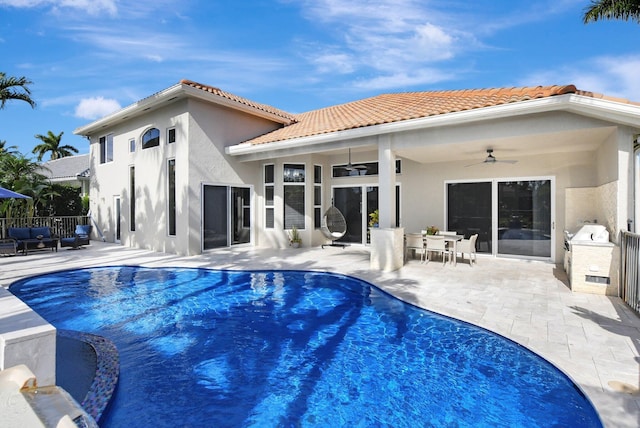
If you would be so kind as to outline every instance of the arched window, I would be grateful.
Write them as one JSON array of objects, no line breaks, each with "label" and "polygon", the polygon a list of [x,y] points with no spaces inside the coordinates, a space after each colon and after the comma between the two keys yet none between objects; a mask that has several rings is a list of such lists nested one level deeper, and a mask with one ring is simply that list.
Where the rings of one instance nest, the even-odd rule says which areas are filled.
[{"label": "arched window", "polygon": [[142,137],[142,149],[145,149],[157,146],[159,145],[159,141],[160,131],[156,128],[151,128],[144,133]]}]

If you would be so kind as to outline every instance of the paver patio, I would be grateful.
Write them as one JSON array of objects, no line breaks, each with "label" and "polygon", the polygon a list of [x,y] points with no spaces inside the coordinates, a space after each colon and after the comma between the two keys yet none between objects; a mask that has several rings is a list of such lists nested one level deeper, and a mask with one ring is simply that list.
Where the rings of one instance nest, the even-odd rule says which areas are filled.
[{"label": "paver patio", "polygon": [[159,253],[93,241],[90,246],[80,250],[61,249],[58,253],[42,252],[21,256],[0,258],[0,285],[7,287],[15,280],[28,276],[60,270],[84,267],[120,265],[195,267],[227,269],[293,269],[330,271],[354,276],[367,281],[409,303],[487,328],[526,346],[551,362],[570,376],[584,391],[596,407],[606,427],[640,427],[640,318],[618,298],[574,293],[568,288],[566,276],[561,266],[548,263],[481,257],[473,268],[463,261],[456,266],[436,262],[423,264],[418,260],[411,260],[401,270],[387,273],[369,270],[369,252],[367,247],[292,249],[279,250],[236,247],[212,251],[204,255],[188,257]]}]

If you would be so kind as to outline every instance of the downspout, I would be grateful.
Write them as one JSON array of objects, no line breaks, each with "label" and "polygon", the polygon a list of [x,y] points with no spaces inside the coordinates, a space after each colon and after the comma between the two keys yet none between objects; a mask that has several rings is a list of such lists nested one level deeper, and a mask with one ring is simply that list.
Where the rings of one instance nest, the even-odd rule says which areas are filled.
[{"label": "downspout", "polygon": [[636,233],[636,225],[640,216],[640,144],[638,140],[640,136],[640,134],[634,135],[633,148],[633,154],[634,158],[633,167],[633,180],[634,214],[634,218],[627,220],[627,228],[629,232]]}]

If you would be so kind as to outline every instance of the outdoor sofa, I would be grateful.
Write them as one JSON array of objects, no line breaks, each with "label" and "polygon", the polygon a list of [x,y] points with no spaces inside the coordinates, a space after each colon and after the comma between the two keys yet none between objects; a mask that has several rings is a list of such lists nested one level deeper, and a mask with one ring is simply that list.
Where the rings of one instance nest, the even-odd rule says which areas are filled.
[{"label": "outdoor sofa", "polygon": [[22,252],[26,255],[29,250],[51,248],[53,252],[58,250],[58,238],[53,235],[50,227],[10,227],[8,230],[8,237],[15,240],[17,250]]}]

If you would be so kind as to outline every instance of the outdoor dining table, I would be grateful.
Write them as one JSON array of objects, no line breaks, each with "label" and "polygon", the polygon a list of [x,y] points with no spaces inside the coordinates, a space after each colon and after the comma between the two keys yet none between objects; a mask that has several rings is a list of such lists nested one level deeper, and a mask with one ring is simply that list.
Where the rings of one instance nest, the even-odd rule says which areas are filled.
[{"label": "outdoor dining table", "polygon": [[[457,265],[457,242],[461,241],[464,237],[464,235],[460,235],[456,234],[454,235],[445,234],[437,236],[443,236],[445,242],[450,246],[452,246],[453,260],[450,259],[450,263]],[[426,247],[426,235],[422,233],[424,244],[425,249]]]},{"label": "outdoor dining table", "polygon": [[444,237],[444,241],[450,246],[452,246],[453,256],[453,260],[450,260],[450,263],[453,263],[455,267],[457,264],[457,242],[461,241],[464,237],[464,235],[448,235],[444,234],[446,235],[439,235]]}]

